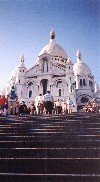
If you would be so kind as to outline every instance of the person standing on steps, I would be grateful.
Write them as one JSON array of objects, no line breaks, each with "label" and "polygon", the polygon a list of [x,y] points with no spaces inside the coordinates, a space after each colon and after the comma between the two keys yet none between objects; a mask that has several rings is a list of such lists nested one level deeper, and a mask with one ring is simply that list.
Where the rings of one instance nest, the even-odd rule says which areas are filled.
[{"label": "person standing on steps", "polygon": [[51,96],[50,91],[46,91],[48,92],[43,96],[44,105],[46,112],[46,114],[49,114],[47,113],[52,114],[53,106],[54,108],[54,99],[52,95]]},{"label": "person standing on steps", "polygon": [[61,113],[61,103],[59,99],[58,98],[55,102],[55,107],[54,105],[56,113],[57,114]]},{"label": "person standing on steps", "polygon": [[35,98],[35,102],[36,112],[38,114],[43,114],[43,97],[41,93],[39,93],[39,95]]},{"label": "person standing on steps", "polygon": [[61,105],[62,107],[62,114],[65,114],[67,111],[67,104],[65,99],[64,98]]},{"label": "person standing on steps", "polygon": [[72,113],[73,103],[74,102],[70,99],[70,95],[67,101],[66,100],[68,112],[70,115]]}]

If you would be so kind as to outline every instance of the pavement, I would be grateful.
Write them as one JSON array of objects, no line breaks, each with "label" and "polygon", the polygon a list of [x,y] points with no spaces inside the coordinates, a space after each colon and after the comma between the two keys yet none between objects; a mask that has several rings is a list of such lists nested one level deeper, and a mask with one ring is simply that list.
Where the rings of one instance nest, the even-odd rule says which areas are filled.
[{"label": "pavement", "polygon": [[100,182],[100,114],[92,113],[73,113],[71,114],[38,115],[30,116],[32,115],[14,116],[1,116],[0,119],[0,181],[3,182],[51,182]]}]

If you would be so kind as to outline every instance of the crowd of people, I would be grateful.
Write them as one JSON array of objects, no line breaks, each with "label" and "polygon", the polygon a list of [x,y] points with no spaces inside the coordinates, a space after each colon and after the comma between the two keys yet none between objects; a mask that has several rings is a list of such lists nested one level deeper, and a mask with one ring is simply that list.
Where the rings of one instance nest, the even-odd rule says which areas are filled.
[{"label": "crowd of people", "polygon": [[0,102],[0,114],[7,115],[15,115],[32,114],[50,114],[55,113],[53,114],[58,114],[63,113],[61,114],[68,113],[72,113],[73,103],[69,96],[67,100],[63,99],[62,101],[58,99],[55,101],[53,97],[50,93],[49,91],[44,95],[43,96],[40,92],[39,94],[32,103],[31,106],[32,107],[27,107],[24,101],[20,102],[17,101],[13,102],[10,100],[9,102],[8,99],[4,96],[2,96]]},{"label": "crowd of people", "polygon": [[0,95],[0,115],[10,115],[25,114],[30,114],[31,110],[31,108],[26,106],[26,105],[24,101],[20,102],[17,101],[10,98],[10,101],[7,96],[6,98],[3,94],[3,96]]},{"label": "crowd of people", "polygon": [[69,96],[68,99],[68,100],[63,99],[63,101],[62,101],[58,99],[55,101],[54,100],[53,96],[51,95],[49,91],[44,95],[42,96],[41,92],[36,98],[35,101],[36,113],[39,114],[44,114],[42,113],[46,114],[50,114],[54,113],[57,114],[64,113],[62,114],[67,113],[72,113],[73,103],[71,99],[70,98]]},{"label": "crowd of people", "polygon": [[[51,95],[49,91],[44,95],[43,96],[40,92],[39,94],[32,103],[31,106],[32,107],[27,107],[24,101],[20,102],[17,101],[13,102],[9,101],[8,103],[8,98],[7,98],[4,96],[0,96],[0,114],[3,115],[17,115],[30,114],[34,115],[35,114],[63,114],[67,113],[71,114],[74,106],[73,103],[69,95],[68,99],[59,100],[61,99],[54,100],[53,96]],[[97,108],[95,100],[94,102],[93,100],[92,104],[89,100],[87,104],[83,109],[83,111],[86,112],[97,112]]]},{"label": "crowd of people", "polygon": [[83,107],[84,112],[88,112],[92,113],[96,112],[94,113],[98,112],[98,108],[95,101],[92,102],[88,101],[86,106]]}]

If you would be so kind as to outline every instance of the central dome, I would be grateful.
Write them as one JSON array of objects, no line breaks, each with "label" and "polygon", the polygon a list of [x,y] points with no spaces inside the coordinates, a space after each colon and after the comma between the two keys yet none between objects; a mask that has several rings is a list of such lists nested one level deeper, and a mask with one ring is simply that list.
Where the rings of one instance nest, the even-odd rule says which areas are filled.
[{"label": "central dome", "polygon": [[47,45],[40,51],[39,56],[40,56],[45,53],[49,54],[53,56],[58,56],[63,58],[68,59],[67,55],[65,51],[61,46],[56,43],[55,38],[55,33],[53,29],[50,33],[50,41],[48,45]]}]

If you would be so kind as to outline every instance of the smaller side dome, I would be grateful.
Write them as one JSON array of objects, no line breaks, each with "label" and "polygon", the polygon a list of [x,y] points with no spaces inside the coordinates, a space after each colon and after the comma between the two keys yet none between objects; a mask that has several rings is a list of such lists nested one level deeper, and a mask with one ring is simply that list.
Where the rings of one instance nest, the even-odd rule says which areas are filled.
[{"label": "smaller side dome", "polygon": [[24,55],[22,54],[20,58],[20,62],[19,67],[25,67],[26,69],[25,65],[24,61],[25,61]]},{"label": "smaller side dome", "polygon": [[24,55],[21,55],[20,59],[20,63],[19,66],[16,67],[12,72],[10,78],[13,78],[11,77],[15,78],[17,75],[19,71],[19,68],[25,68],[23,69],[27,70],[24,62],[25,58],[24,60]]},{"label": "smaller side dome", "polygon": [[75,75],[79,74],[80,75],[85,75],[83,76],[88,75],[92,75],[91,72],[91,71],[87,65],[87,64],[82,61],[81,57],[81,53],[78,49],[76,56],[77,56],[77,63],[75,63],[73,67],[74,73]]}]

